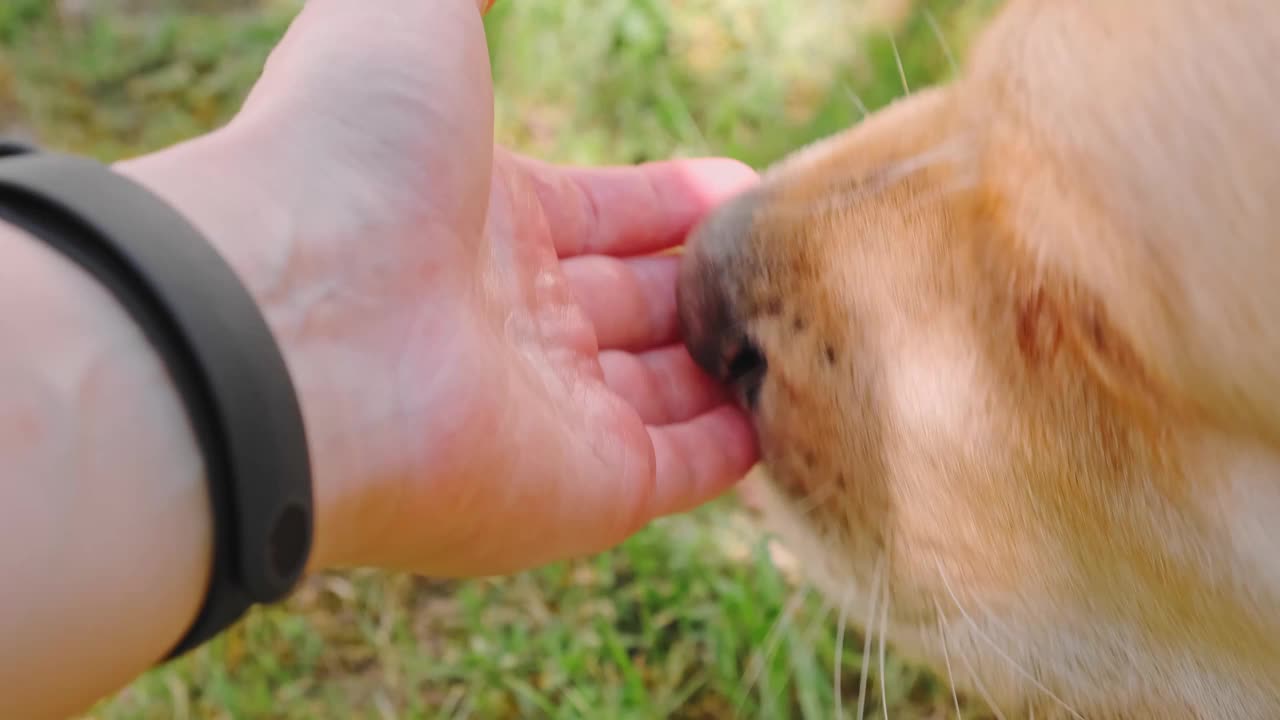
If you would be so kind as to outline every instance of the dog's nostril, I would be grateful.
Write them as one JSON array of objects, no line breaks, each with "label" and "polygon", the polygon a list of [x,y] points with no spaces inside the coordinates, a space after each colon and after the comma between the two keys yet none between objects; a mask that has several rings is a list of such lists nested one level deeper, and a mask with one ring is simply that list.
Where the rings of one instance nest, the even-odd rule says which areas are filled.
[{"label": "dog's nostril", "polygon": [[742,404],[749,409],[755,409],[767,369],[767,360],[756,345],[747,338],[743,338],[728,357],[723,375],[727,383],[733,390]]}]

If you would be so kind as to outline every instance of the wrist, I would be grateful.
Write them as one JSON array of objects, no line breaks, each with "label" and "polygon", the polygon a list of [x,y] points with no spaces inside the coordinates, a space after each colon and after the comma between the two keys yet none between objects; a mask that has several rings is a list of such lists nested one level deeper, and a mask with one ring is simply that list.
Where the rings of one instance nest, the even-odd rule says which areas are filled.
[{"label": "wrist", "polygon": [[333,427],[345,414],[335,411],[335,401],[320,372],[309,312],[300,307],[326,282],[298,237],[298,217],[291,213],[290,188],[271,175],[276,165],[264,157],[262,139],[234,125],[187,142],[115,165],[115,170],[135,180],[170,204],[197,228],[231,266],[258,305],[281,349],[303,412],[311,458],[314,505],[314,537],[308,572],[331,566],[345,549],[337,546],[350,538],[343,530],[343,499],[336,488],[347,470],[339,436],[346,437],[345,427]]}]

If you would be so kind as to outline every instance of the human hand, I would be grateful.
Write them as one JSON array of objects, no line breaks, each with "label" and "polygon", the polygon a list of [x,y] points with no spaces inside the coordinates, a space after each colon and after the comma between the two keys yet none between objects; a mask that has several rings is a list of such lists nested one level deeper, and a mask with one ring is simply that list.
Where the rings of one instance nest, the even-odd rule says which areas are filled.
[{"label": "human hand", "polygon": [[278,47],[240,114],[224,130],[118,166],[175,204],[217,244],[263,306],[296,380],[312,447],[318,512],[313,568],[369,564],[450,577],[502,573],[610,547],[658,516],[688,509],[721,493],[745,474],[757,455],[750,425],[693,363],[678,340],[674,289],[678,256],[665,254],[712,205],[753,181],[750,169],[728,160],[672,161],[633,168],[573,169],[554,167],[493,147],[492,90],[479,0],[390,0],[373,6],[341,0],[310,0]]}]

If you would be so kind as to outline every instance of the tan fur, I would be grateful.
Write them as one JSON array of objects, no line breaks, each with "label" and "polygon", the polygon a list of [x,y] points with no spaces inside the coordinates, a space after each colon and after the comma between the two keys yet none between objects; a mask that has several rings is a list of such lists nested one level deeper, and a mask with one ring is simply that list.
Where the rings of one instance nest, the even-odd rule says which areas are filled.
[{"label": "tan fur", "polygon": [[1280,718],[1280,5],[1268,0],[1011,0],[976,44],[962,78],[946,87],[913,94],[840,135],[802,151],[767,173],[760,189],[708,220],[692,240],[680,293],[688,334],[703,332],[692,296],[712,282],[769,364],[755,413],[768,473],[766,516],[853,623],[869,620],[875,567],[883,562],[890,600],[888,638],[899,651],[930,663],[977,697],[985,694],[1006,717],[1169,718]]}]

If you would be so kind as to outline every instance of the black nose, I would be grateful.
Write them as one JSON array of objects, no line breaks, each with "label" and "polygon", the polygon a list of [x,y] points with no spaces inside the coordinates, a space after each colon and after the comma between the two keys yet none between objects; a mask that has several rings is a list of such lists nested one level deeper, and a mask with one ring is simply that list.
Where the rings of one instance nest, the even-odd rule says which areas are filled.
[{"label": "black nose", "polygon": [[754,409],[767,368],[767,359],[749,333],[745,282],[749,279],[753,263],[750,259],[755,210],[759,203],[757,192],[749,191],[733,198],[707,216],[692,233],[687,242],[677,290],[677,300],[681,331],[684,342],[695,362],[714,378],[730,387],[744,406]]}]

